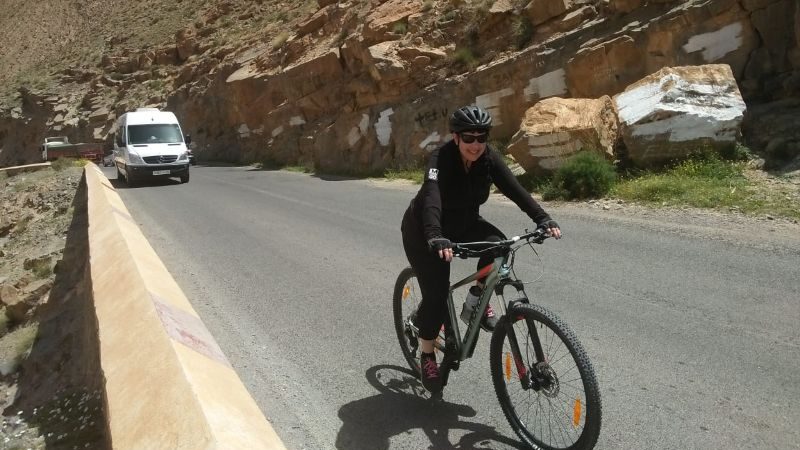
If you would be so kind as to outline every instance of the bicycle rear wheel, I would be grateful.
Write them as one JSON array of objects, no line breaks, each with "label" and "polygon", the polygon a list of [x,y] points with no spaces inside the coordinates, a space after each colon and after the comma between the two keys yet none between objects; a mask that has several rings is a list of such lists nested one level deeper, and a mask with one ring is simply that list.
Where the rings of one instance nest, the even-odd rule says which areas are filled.
[{"label": "bicycle rear wheel", "polygon": [[593,368],[584,350],[574,334],[556,315],[537,305],[517,304],[502,317],[493,334],[490,346],[490,364],[495,391],[507,420],[518,436],[531,448],[549,450],[558,449],[585,450],[593,448],[598,438],[601,424],[601,399]]},{"label": "bicycle rear wheel", "polygon": [[416,376],[420,374],[419,365],[418,330],[414,323],[417,310],[422,299],[421,291],[415,273],[411,267],[407,267],[400,272],[395,285],[393,297],[393,312],[395,329],[404,357]]}]

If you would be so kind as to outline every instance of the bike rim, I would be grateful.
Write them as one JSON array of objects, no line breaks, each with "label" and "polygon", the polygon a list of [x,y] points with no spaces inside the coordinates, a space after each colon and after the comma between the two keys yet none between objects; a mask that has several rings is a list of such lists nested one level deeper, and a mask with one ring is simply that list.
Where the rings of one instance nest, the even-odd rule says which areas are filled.
[{"label": "bike rim", "polygon": [[[523,361],[515,361],[507,335],[504,339],[501,363],[502,377],[511,408],[519,429],[525,433],[530,440],[545,448],[566,449],[573,447],[583,435],[587,417],[587,396],[580,370],[573,354],[557,332],[547,324],[530,317],[519,316],[512,323]],[[541,343],[545,362],[537,361],[530,327],[534,327]]]}]

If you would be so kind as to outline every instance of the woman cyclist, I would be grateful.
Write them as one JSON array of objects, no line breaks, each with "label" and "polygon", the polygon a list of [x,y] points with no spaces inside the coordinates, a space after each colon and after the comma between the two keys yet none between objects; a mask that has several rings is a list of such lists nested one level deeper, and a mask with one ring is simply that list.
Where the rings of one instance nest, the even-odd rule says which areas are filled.
[{"label": "woman cyclist", "polygon": [[[554,238],[561,238],[561,233],[558,225],[519,183],[504,162],[501,154],[487,145],[492,119],[489,113],[477,106],[465,106],[454,112],[448,121],[452,139],[431,153],[423,183],[404,215],[401,228],[405,253],[417,276],[423,297],[414,321],[419,330],[421,380],[424,387],[433,393],[442,389],[442,383],[434,351],[434,341],[447,316],[447,298],[449,287],[450,262],[453,256],[451,242],[496,241],[506,239],[502,232],[479,215],[479,206],[487,201],[492,183],[510,199],[540,227],[547,229]],[[461,313],[461,319],[467,321],[471,314],[471,301],[480,296],[483,279],[471,288]],[[481,327],[489,331],[493,330],[498,319],[489,305],[481,318]],[[484,256],[478,260],[478,269],[492,263],[492,256]]]}]

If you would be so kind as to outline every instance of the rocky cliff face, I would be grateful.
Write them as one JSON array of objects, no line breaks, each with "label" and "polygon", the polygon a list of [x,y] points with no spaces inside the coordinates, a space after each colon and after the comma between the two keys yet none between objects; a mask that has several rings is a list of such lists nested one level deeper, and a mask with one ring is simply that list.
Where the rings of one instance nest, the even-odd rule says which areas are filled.
[{"label": "rocky cliff face", "polygon": [[[447,140],[446,118],[451,110],[465,104],[477,104],[491,111],[497,125],[492,138],[505,143],[518,131],[525,112],[539,101],[551,97],[590,98],[619,94],[630,84],[664,67],[715,64],[729,64],[749,109],[775,115],[779,121],[795,120],[800,89],[800,5],[794,0],[558,0],[460,2],[453,0],[346,2],[319,0],[314,10],[291,23],[290,29],[223,44],[210,38],[231,18],[249,20],[239,2],[219,1],[203,10],[193,24],[176,32],[174,43],[105,54],[98,67],[62,71],[60,95],[22,93],[22,105],[4,113],[0,122],[0,164],[36,159],[34,149],[44,135],[54,130],[75,138],[110,140],[115,117],[137,106],[157,106],[175,111],[196,142],[198,158],[242,162],[265,161],[308,164],[325,171],[367,172],[417,164],[429,150]],[[800,127],[784,126],[786,134],[765,136],[760,126],[746,126],[746,138],[759,150],[769,150],[785,157],[800,153]]]}]

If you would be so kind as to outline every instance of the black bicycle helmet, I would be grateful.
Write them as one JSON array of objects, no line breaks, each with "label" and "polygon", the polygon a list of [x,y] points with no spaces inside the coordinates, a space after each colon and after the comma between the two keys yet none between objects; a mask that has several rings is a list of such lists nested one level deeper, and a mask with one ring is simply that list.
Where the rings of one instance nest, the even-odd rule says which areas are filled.
[{"label": "black bicycle helmet", "polygon": [[451,116],[449,122],[451,132],[458,133],[468,131],[481,131],[488,132],[492,127],[492,117],[487,111],[477,106],[465,106],[455,111]]}]

